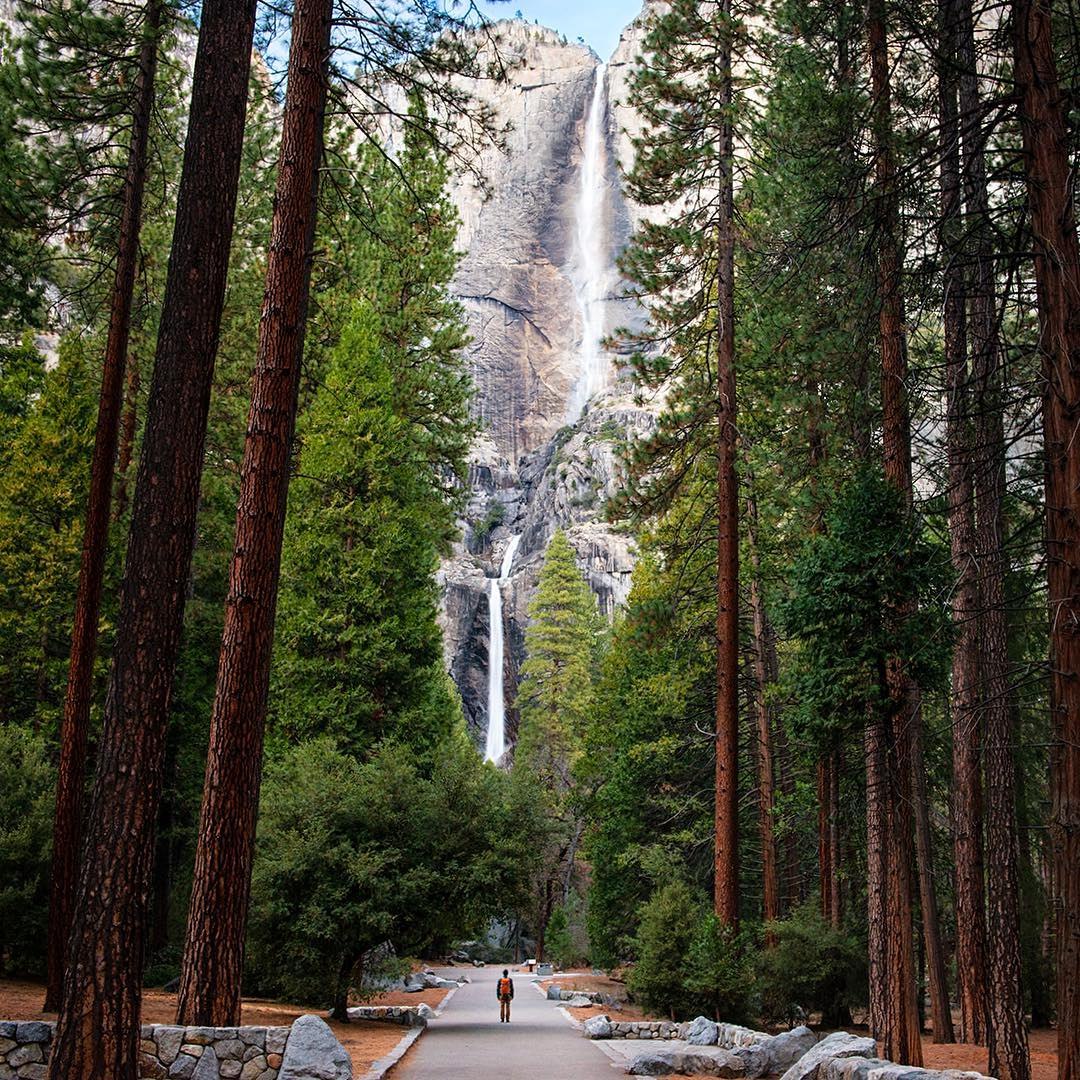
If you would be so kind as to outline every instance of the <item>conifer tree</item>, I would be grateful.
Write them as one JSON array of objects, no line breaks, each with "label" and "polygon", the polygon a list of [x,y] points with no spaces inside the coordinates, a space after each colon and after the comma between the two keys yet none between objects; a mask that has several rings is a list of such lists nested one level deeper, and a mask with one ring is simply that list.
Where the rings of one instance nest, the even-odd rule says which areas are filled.
[{"label": "conifer tree", "polygon": [[552,828],[547,847],[537,861],[536,884],[538,950],[542,955],[546,925],[557,903],[566,903],[571,890],[584,822],[574,795],[574,773],[594,701],[594,675],[600,619],[596,599],[577,566],[576,555],[564,532],[558,529],[549,542],[534,597],[531,602],[517,702],[520,716],[513,768],[515,778],[536,789]]},{"label": "conifer tree", "polygon": [[210,735],[204,796],[178,1004],[177,1023],[226,1026],[239,1024],[243,949],[253,853],[279,571],[308,303],[325,111],[328,96],[332,5],[328,0],[297,0],[292,16],[289,70],[260,332],[236,518],[236,530]]},{"label": "conifer tree", "polygon": [[191,94],[191,110],[153,380],[132,513],[119,624],[99,752],[99,761],[76,897],[63,1000],[49,1066],[50,1080],[133,1080],[137,1077],[142,968],[145,956],[147,910],[169,706],[193,550],[209,396],[222,311],[247,100],[255,4],[209,0],[203,5]]},{"label": "conifer tree", "polygon": [[733,49],[740,30],[729,0],[701,3],[677,0],[667,10],[649,15],[643,62],[631,86],[630,101],[644,120],[646,132],[634,141],[635,161],[627,179],[630,195],[644,206],[666,208],[661,220],[642,223],[622,261],[622,269],[649,305],[650,329],[631,339],[641,350],[635,357],[635,374],[646,387],[669,383],[673,391],[655,439],[640,449],[635,467],[638,475],[651,477],[638,492],[638,508],[656,514],[669,504],[691,464],[700,457],[714,462],[716,641],[715,911],[724,924],[735,927],[738,921],[738,496],[736,470],[735,330],[734,319],[734,110]]}]

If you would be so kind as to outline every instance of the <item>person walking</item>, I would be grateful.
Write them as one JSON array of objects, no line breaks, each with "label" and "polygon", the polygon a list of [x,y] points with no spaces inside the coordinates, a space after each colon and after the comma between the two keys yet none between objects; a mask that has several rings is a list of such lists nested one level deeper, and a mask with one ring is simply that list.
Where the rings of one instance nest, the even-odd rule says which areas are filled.
[{"label": "person walking", "polygon": [[511,1004],[514,994],[513,982],[509,975],[508,969],[504,969],[501,977],[497,982],[497,997],[500,1004],[500,1022],[510,1023]]}]

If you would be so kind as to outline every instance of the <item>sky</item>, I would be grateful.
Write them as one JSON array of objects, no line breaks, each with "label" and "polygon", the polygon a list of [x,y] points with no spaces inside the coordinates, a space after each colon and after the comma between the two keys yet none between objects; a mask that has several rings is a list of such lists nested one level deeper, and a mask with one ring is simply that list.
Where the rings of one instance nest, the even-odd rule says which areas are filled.
[{"label": "sky", "polygon": [[618,41],[620,32],[641,10],[642,0],[510,0],[494,3],[489,0],[480,0],[478,5],[490,18],[512,18],[518,10],[530,23],[534,20],[565,35],[568,40],[575,41],[580,35],[604,62],[609,59]]}]

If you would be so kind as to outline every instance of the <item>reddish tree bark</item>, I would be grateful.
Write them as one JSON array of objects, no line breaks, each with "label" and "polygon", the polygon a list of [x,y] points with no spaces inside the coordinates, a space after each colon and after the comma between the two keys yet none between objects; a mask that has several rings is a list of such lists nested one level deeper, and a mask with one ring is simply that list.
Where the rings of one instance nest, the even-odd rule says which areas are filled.
[{"label": "reddish tree bark", "polygon": [[883,720],[876,710],[868,711],[864,741],[866,776],[867,893],[869,1022],[870,1035],[881,1041],[885,1028],[885,1001],[887,986],[886,926],[887,922],[886,881],[887,811],[885,737]]},{"label": "reddish tree bark", "polygon": [[203,801],[178,1006],[178,1024],[225,1026],[239,1024],[245,931],[252,867],[280,563],[311,272],[328,81],[332,0],[295,0],[287,87],[266,281],[243,462],[228,592],[210,736]]},{"label": "reddish tree bark", "polygon": [[93,678],[126,356],[129,338],[148,156],[149,131],[154,101],[157,58],[163,12],[160,0],[148,0],[145,11],[133,107],[108,325],[74,615],[68,677],[60,733],[60,746],[55,805],[47,946],[46,1011],[58,1011],[62,996],[65,960],[79,863],[89,722]]},{"label": "reddish tree bark", "polygon": [[[1058,1074],[1064,1080],[1080,1076],[1080,504],[1080,446],[1075,435],[1080,417],[1080,253],[1073,200],[1065,97],[1059,87],[1051,28],[1051,8],[1048,0],[1014,0],[1012,15],[1014,42],[1014,76],[1019,103],[1033,244],[1042,350],[1044,455],[1051,679],[1050,703],[1053,732],[1051,756],[1051,830],[1056,896]],[[1027,1077],[1026,1041],[1021,1048],[1013,1036],[998,1051],[1002,1077]],[[991,951],[998,946],[991,924]]]},{"label": "reddish tree bark", "polygon": [[[769,664],[771,649],[772,628],[764,604],[760,582],[760,555],[757,545],[757,510],[756,499],[752,494],[747,501],[751,566],[750,598],[754,641],[753,661],[755,676],[754,708],[756,724],[756,733],[759,824],[762,848],[763,918],[768,924],[780,918],[780,892],[778,862],[774,825],[775,803],[775,781],[772,744],[773,710],[767,700],[768,687],[776,680]],[[775,935],[769,932],[766,938],[767,946],[775,946]]]},{"label": "reddish tree bark", "polygon": [[113,522],[120,521],[127,507],[129,470],[132,462],[137,425],[138,405],[141,377],[139,363],[137,354],[129,352],[127,363],[127,378],[117,466],[118,477],[113,509]]},{"label": "reddish tree bark", "polygon": [[[901,664],[894,658],[885,669],[891,709],[884,723],[885,759],[885,815],[887,834],[884,861],[886,872],[884,950],[885,965],[880,1037],[885,1057],[903,1064],[922,1065],[922,1054],[917,1005],[912,917],[911,724],[919,722],[919,691]],[[872,136],[875,164],[875,184],[879,200],[877,288],[878,293],[884,474],[911,506],[912,490],[910,416],[907,394],[907,369],[895,163],[892,145],[891,92],[884,0],[870,0],[867,24],[872,93]]]},{"label": "reddish tree bark", "polygon": [[[724,113],[718,148],[720,169],[723,177],[719,195],[716,281],[717,405],[717,581],[716,744],[714,898],[715,913],[726,926],[737,927],[739,902],[738,801],[738,686],[739,586],[738,485],[735,466],[737,435],[734,330],[733,128],[730,118],[733,96],[730,40],[720,75],[720,107]],[[731,17],[730,0],[718,4],[717,18],[727,20]]]},{"label": "reddish tree bark", "polygon": [[194,541],[209,399],[226,281],[245,119],[255,10],[254,0],[203,0],[191,95],[191,110],[147,418],[134,499],[118,625],[99,753],[99,762],[76,898],[63,1000],[49,1068],[50,1080],[133,1080],[137,1077],[141,988],[157,814],[161,793],[166,727]]},{"label": "reddish tree bark", "polygon": [[939,7],[940,42],[939,89],[941,135],[940,245],[945,260],[943,309],[946,373],[946,435],[948,458],[948,513],[951,558],[956,579],[952,600],[954,636],[951,695],[952,733],[952,791],[951,808],[955,878],[956,945],[955,950],[961,1041],[980,1043],[985,1040],[985,927],[978,696],[979,679],[978,584],[975,560],[974,491],[971,472],[972,452],[971,398],[967,353],[966,292],[961,246],[962,223],[960,127],[958,117],[958,29],[960,0],[943,0]]}]

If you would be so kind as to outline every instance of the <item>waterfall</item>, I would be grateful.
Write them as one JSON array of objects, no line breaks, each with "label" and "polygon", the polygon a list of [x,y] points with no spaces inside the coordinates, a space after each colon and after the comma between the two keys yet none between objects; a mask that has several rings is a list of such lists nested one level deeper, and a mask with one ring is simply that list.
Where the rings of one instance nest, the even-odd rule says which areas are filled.
[{"label": "waterfall", "polygon": [[521,535],[514,535],[510,539],[504,552],[498,578],[489,579],[489,625],[488,720],[485,753],[485,759],[498,762],[505,752],[504,651],[504,637],[502,607],[502,583],[508,580],[516,551],[521,539]]},{"label": "waterfall", "polygon": [[590,398],[606,386],[608,363],[600,344],[604,333],[604,302],[608,289],[609,263],[604,215],[607,180],[605,123],[606,119],[605,85],[606,65],[602,63],[597,66],[585,127],[579,189],[576,207],[574,269],[572,279],[582,325],[579,375],[568,404],[567,423],[573,423],[581,416]]}]

